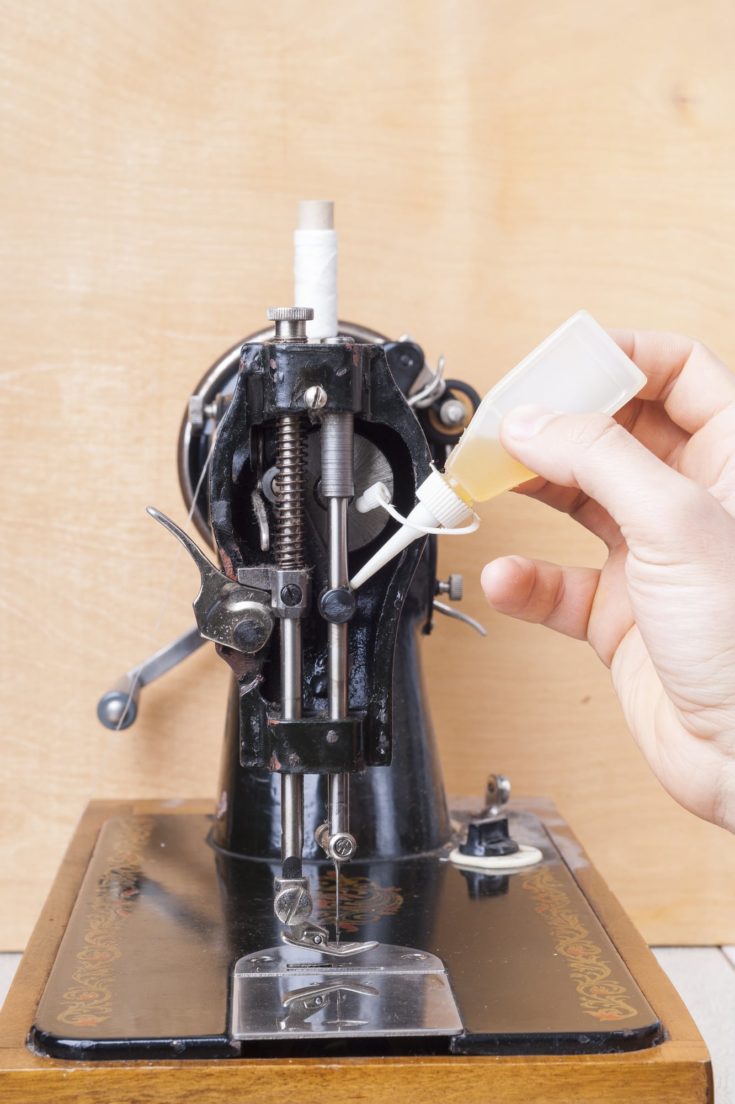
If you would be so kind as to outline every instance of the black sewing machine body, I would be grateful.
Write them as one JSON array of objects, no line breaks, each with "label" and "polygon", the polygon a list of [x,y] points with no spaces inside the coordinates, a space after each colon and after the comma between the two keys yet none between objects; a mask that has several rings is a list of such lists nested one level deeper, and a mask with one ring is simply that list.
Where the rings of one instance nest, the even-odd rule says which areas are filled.
[{"label": "black sewing machine body", "polygon": [[[335,721],[327,688],[329,629],[322,596],[330,593],[328,505],[321,493],[320,426],[325,413],[354,417],[354,498],[378,477],[388,484],[404,516],[432,462],[441,463],[453,434],[441,423],[436,402],[413,410],[408,401],[426,369],[422,352],[412,341],[389,342],[356,327],[345,327],[342,340],[327,344],[254,338],[220,360],[196,389],[199,428],[185,419],[179,453],[182,486],[200,531],[216,548],[227,580],[283,602],[283,587],[297,585],[304,601],[302,699],[296,718],[284,719],[282,670],[276,632],[251,653],[215,642],[234,673],[226,720],[221,784],[214,812],[112,818],[103,828],[36,1016],[30,1039],[41,1053],[72,1059],[390,1054],[465,1054],[613,1052],[650,1046],[661,1040],[661,1025],[583,895],[569,864],[544,826],[549,807],[521,806],[504,815],[497,792],[448,808],[420,669],[419,636],[431,630],[437,590],[435,537],[417,541],[357,592],[349,622],[347,711]],[[311,593],[306,603],[302,586],[279,576],[279,500],[275,427],[281,417],[297,417],[300,425],[303,560]],[[303,777],[300,875],[309,886],[313,926],[289,943],[287,926],[274,913],[274,884],[282,875],[283,773]],[[335,772],[350,774],[349,830],[359,842],[357,854],[340,868],[318,840]],[[347,504],[349,571],[363,563],[397,523],[384,516],[363,518]],[[480,857],[483,838],[501,859],[515,848],[537,849],[538,863],[515,871],[457,864],[456,849],[474,839]],[[305,393],[318,386],[329,396],[316,417],[305,408]],[[456,380],[448,386],[454,401],[477,403],[472,390]],[[200,500],[193,495],[209,463],[209,486]],[[335,936],[320,949],[320,930]]]}]

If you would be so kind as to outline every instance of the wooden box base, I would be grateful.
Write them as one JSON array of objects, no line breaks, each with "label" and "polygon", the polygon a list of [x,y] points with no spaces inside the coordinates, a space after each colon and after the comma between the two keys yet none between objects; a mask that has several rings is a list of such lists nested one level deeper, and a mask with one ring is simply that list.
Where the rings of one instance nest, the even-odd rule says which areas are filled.
[{"label": "wooden box base", "polygon": [[26,1038],[101,825],[110,816],[145,812],[170,814],[209,810],[209,802],[147,802],[94,802],[86,810],[28,946],[0,1018],[0,1099],[6,1104],[29,1101],[131,1104],[159,1101],[169,1104],[195,1099],[198,1104],[292,1104],[334,1104],[368,1099],[376,1104],[400,1097],[405,1104],[420,1104],[439,1094],[447,1104],[489,1101],[499,1104],[604,1101],[620,1104],[656,1102],[698,1104],[714,1099],[708,1052],[685,1007],[642,940],[593,868],[579,861],[579,845],[567,826],[539,803],[546,827],[563,856],[573,863],[575,876],[642,990],[663,1023],[668,1037],[660,1046],[621,1054],[544,1056],[299,1059],[251,1059],[74,1063],[34,1055],[27,1047]]}]

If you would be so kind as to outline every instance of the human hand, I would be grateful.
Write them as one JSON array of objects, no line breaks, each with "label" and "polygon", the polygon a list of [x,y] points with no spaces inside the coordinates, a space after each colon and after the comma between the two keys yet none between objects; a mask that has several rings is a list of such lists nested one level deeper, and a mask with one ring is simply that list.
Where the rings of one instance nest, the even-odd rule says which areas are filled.
[{"label": "human hand", "polygon": [[614,332],[614,338],[649,378],[641,393],[613,419],[602,415],[560,415],[535,407],[522,407],[505,417],[500,436],[507,451],[541,476],[519,487],[520,492],[565,512],[605,541],[609,555],[602,570],[561,566],[510,555],[486,565],[481,582],[488,602],[497,610],[587,641],[608,666],[629,727],[657,777],[674,798],[693,813],[735,831],[735,377],[708,349],[681,336],[653,333]]}]

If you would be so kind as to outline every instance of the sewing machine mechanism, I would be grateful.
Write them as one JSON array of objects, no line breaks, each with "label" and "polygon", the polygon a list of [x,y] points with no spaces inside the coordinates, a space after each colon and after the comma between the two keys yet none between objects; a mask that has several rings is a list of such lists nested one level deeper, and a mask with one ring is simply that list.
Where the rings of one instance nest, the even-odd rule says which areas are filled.
[{"label": "sewing machine mechanism", "polygon": [[135,719],[143,687],[208,640],[232,672],[219,792],[213,812],[172,810],[112,817],[103,825],[35,1018],[31,1043],[44,1054],[73,1060],[196,1057],[610,1053],[651,1047],[662,1039],[662,1026],[580,888],[570,850],[563,855],[546,805],[530,803],[508,806],[508,780],[491,774],[485,791],[448,807],[419,667],[420,634],[464,628],[436,625],[437,613],[467,620],[450,601],[461,599],[461,579],[437,580],[435,535],[416,542],[355,591],[349,580],[398,524],[384,509],[364,509],[372,485],[384,483],[398,512],[406,516],[432,463],[440,466],[479,401],[471,386],[429,368],[419,344],[343,323],[328,337],[310,335],[313,305],[300,299],[297,306],[268,311],[269,325],[223,355],[194,389],[179,440],[179,475],[198,542],[155,509],[148,512],[185,547],[199,573],[195,628],[131,672],[98,705],[102,724],[124,731]]}]

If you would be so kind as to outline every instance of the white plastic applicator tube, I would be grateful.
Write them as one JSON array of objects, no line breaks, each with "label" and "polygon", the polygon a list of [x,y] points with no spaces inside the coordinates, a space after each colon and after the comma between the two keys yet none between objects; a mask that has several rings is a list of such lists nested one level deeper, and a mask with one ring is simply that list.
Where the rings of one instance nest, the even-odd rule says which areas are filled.
[{"label": "white plastic applicator tube", "polygon": [[465,525],[474,518],[473,511],[452,489],[440,473],[432,468],[431,473],[417,489],[418,503],[409,514],[404,525],[388,540],[349,582],[353,590],[362,585],[415,540],[425,535],[427,530],[442,528],[449,530]]},{"label": "white plastic applicator tube", "polygon": [[334,229],[334,205],[332,201],[316,200],[300,201],[298,226],[294,233],[294,301],[296,306],[313,308],[315,317],[306,324],[306,334],[311,339],[323,339],[335,337],[338,333],[337,312],[337,235]]}]

